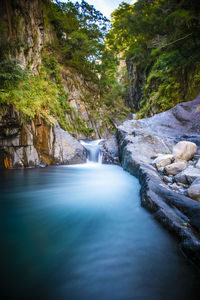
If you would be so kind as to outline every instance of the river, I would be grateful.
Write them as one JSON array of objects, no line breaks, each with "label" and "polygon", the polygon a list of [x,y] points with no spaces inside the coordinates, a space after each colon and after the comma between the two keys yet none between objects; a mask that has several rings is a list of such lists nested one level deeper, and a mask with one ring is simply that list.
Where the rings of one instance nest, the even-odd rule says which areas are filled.
[{"label": "river", "polygon": [[85,300],[173,300],[200,299],[200,276],[196,269],[183,257],[174,238],[164,230],[140,204],[139,192],[140,186],[137,179],[118,166],[90,162],[82,165],[49,167],[45,168],[18,170],[6,170],[0,172],[0,193],[1,197],[0,206],[0,249],[1,289],[2,299]]}]

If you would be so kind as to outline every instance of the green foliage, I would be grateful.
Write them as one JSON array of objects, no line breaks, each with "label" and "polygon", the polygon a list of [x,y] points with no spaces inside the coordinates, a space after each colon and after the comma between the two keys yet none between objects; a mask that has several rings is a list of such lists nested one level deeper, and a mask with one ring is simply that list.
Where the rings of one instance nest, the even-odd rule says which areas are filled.
[{"label": "green foliage", "polygon": [[30,45],[13,38],[8,41],[0,41],[0,104],[13,105],[21,112],[25,120],[34,119],[37,113],[44,118],[47,122],[52,123],[54,118],[59,122],[63,129],[68,130],[71,134],[82,133],[86,136],[91,136],[94,132],[90,122],[81,119],[79,112],[72,108],[69,102],[69,95],[65,92],[64,85],[68,75],[74,89],[80,90],[80,96],[86,91],[84,100],[90,120],[94,120],[100,124],[100,130],[106,129],[115,130],[113,119],[121,120],[126,117],[129,111],[125,106],[122,97],[124,93],[124,87],[118,79],[118,60],[112,51],[109,51],[108,45],[104,44],[104,39],[110,22],[98,11],[95,8],[84,1],[75,4],[70,1],[66,3],[62,3],[58,1],[42,0],[45,32],[47,35],[48,44],[44,45],[42,53],[42,66],[36,76],[28,67],[24,71],[16,60],[5,59],[8,57],[16,57],[16,53],[23,47],[25,57],[29,54]]},{"label": "green foliage", "polygon": [[153,114],[170,108],[180,102],[190,100],[197,92],[199,84],[200,58],[200,54],[199,50],[200,44],[200,3],[196,0],[189,1],[159,0],[152,1],[142,0],[138,0],[133,6],[126,3],[122,3],[117,10],[112,13],[112,28],[107,37],[110,48],[117,54],[123,53],[124,57],[131,61],[142,70],[146,79],[143,83],[143,98],[140,104],[141,107],[140,116],[148,116]]},{"label": "green foliage", "polygon": [[3,38],[1,39],[0,40],[0,61],[6,60],[7,59],[8,61],[9,53],[13,58],[18,50],[19,52],[20,47],[23,47],[24,45],[24,43],[19,39],[7,40]]},{"label": "green foliage", "polygon": [[0,85],[2,90],[7,88],[16,87],[19,82],[23,80],[26,76],[26,71],[22,70],[20,66],[19,68],[18,62],[15,60],[5,60],[0,62]]},{"label": "green foliage", "polygon": [[[20,111],[21,111],[25,118],[29,118],[33,119],[37,113],[49,122],[52,122],[51,116],[55,117],[59,122],[64,129],[68,129],[68,124],[66,120],[65,113],[70,111],[71,109],[68,103],[68,95],[64,91],[62,86],[58,83],[51,80],[47,72],[47,68],[43,67],[41,70],[40,75],[34,75],[27,71],[23,71],[19,66],[17,66],[15,61],[5,61],[0,64],[0,79],[3,88],[0,91],[0,103],[12,104]],[[53,58],[50,58],[50,61],[53,65]]]},{"label": "green foliage", "polygon": [[62,54],[62,62],[77,69],[91,80],[96,80],[96,60],[100,59],[103,47],[103,41],[109,22],[104,16],[91,5],[84,1],[79,4],[78,2],[74,3],[70,1],[64,3],[57,1],[57,3],[53,3],[49,0],[44,0],[43,4],[46,24],[51,25],[56,32],[58,40],[57,47]]}]

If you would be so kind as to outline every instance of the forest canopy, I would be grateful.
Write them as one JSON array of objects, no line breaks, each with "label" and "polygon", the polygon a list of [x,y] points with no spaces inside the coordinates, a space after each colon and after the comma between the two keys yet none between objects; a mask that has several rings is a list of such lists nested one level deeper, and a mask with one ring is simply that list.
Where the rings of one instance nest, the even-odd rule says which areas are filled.
[{"label": "forest canopy", "polygon": [[45,21],[51,25],[56,31],[58,42],[54,44],[62,53],[63,62],[64,62],[78,69],[84,73],[94,71],[96,61],[100,59],[104,48],[104,39],[109,27],[109,20],[100,12],[91,5],[84,1],[74,3],[70,1],[66,3],[58,1],[55,3],[49,0],[43,0],[45,15],[46,16]]},{"label": "forest canopy", "polygon": [[117,55],[121,53],[128,64],[134,65],[134,73],[131,80],[135,80],[134,76],[143,79],[135,84],[140,85],[141,93],[141,98],[132,105],[135,110],[141,109],[141,116],[150,115],[156,112],[165,110],[183,101],[190,100],[195,97],[199,90],[200,76],[200,2],[196,0],[138,0],[133,6],[123,2],[112,14],[112,28],[107,37],[108,43],[113,52]]}]

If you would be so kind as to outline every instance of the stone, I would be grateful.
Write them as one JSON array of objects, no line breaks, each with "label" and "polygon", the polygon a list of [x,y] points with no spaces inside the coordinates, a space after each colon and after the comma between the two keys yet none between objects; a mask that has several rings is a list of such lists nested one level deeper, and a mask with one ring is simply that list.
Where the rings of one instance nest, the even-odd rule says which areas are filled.
[{"label": "stone", "polygon": [[193,182],[192,185],[195,185],[200,184],[200,177],[196,178]]},{"label": "stone", "polygon": [[[10,106],[8,110],[0,110],[0,168],[15,168],[34,167],[38,167],[42,164],[48,165],[53,164],[69,164],[82,163],[86,162],[86,151],[80,143],[67,132],[60,128],[59,124],[52,117],[52,122],[54,125],[50,126],[41,118],[37,116],[33,121],[23,125],[20,114],[16,111],[14,107]],[[12,130],[9,128],[15,128]]]},{"label": "stone", "polygon": [[169,165],[164,168],[164,173],[168,175],[175,175],[179,173],[184,170],[187,166],[187,162],[183,161],[178,162],[174,163],[173,163]]},{"label": "stone", "polygon": [[200,177],[200,169],[190,166],[187,167],[187,168],[180,173],[175,176],[174,179],[175,182],[179,182],[185,184],[189,184],[189,185],[193,183],[193,181],[199,177]]},{"label": "stone", "polygon": [[163,180],[165,183],[169,183],[172,184],[173,182],[172,177],[167,176],[163,176]]},{"label": "stone", "polygon": [[86,151],[82,145],[74,138],[67,132],[60,128],[59,124],[57,122],[54,127],[54,137],[55,139],[53,143],[53,160],[58,164],[77,164],[81,163],[86,162]]},{"label": "stone", "polygon": [[195,180],[194,181],[190,187],[188,188],[187,193],[189,197],[195,200],[200,201],[200,177],[199,177]]},{"label": "stone", "polygon": [[158,169],[166,166],[170,164],[171,164],[172,161],[174,157],[174,156],[169,154],[167,155],[160,155],[152,162],[152,166],[153,165]]},{"label": "stone", "polygon": [[105,164],[114,164],[119,165],[119,152],[117,140],[115,135],[114,135],[104,143],[103,142],[102,159],[102,163]]},{"label": "stone", "polygon": [[164,171],[164,167],[160,167],[158,170],[158,173],[162,175],[163,175]]},{"label": "stone", "polygon": [[180,187],[175,183],[174,183],[170,185],[170,189],[171,188],[176,191],[179,191],[180,189]]},{"label": "stone", "polygon": [[200,169],[200,160],[199,158],[195,164],[195,168],[196,168]]},{"label": "stone", "polygon": [[[185,195],[185,186],[181,186],[177,183],[179,190],[172,190],[168,184],[164,184],[163,177],[159,175],[157,171],[152,165],[152,157],[157,156],[157,153],[172,153],[172,147],[181,140],[187,140],[195,143],[200,147],[200,96],[193,101],[182,103],[167,111],[145,119],[127,121],[117,128],[117,137],[119,148],[120,159],[122,167],[133,175],[137,176],[141,185],[140,193],[142,206],[149,210],[158,221],[166,228],[175,235],[180,242],[180,247],[184,252],[195,264],[200,266],[200,202],[194,200]],[[134,129],[135,135],[129,135]],[[189,225],[185,226],[186,222]]]},{"label": "stone", "polygon": [[178,143],[173,147],[173,155],[178,158],[188,161],[189,160],[193,157],[197,150],[197,145],[195,143],[187,141],[182,141]]}]

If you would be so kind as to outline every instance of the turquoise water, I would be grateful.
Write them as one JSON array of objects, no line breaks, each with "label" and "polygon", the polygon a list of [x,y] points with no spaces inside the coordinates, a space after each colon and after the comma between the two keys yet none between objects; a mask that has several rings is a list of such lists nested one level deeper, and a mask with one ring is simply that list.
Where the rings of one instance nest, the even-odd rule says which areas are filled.
[{"label": "turquoise water", "polygon": [[12,170],[1,171],[0,190],[1,199],[0,204],[0,249],[1,289],[2,299],[29,299],[106,300],[118,299],[123,300],[150,299],[154,300],[200,299],[200,277],[196,270],[188,263],[180,253],[176,242],[153,218],[147,211],[140,206],[139,191],[140,187],[137,179],[127,173],[117,166],[94,164],[84,164],[86,165],[50,167],[42,169]]}]

